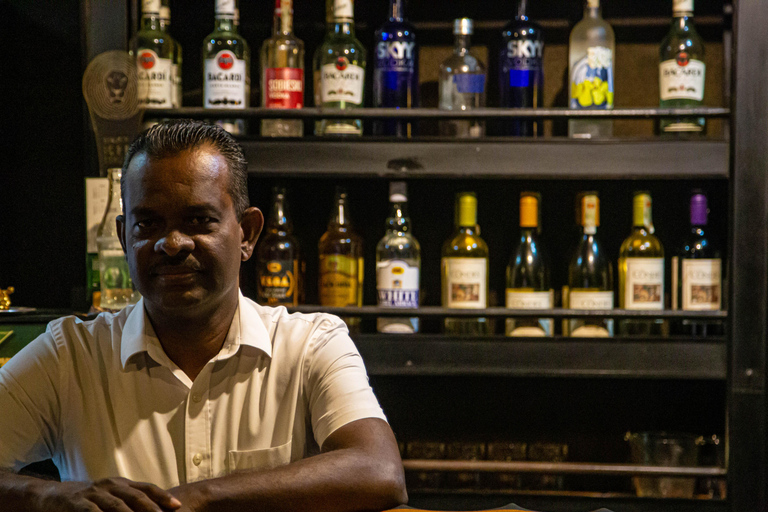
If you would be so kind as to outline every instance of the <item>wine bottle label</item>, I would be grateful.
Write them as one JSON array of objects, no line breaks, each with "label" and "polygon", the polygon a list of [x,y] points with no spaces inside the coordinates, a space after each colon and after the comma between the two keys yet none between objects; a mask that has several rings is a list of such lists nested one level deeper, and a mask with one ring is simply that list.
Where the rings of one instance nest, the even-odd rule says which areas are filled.
[{"label": "wine bottle label", "polygon": [[461,94],[481,94],[485,92],[485,74],[474,74],[464,73],[462,74],[453,75],[453,82],[455,85],[457,92]]},{"label": "wine bottle label", "polygon": [[443,274],[446,280],[445,285],[447,293],[445,294],[447,302],[444,306],[450,308],[482,309],[487,307],[487,292],[486,288],[487,272],[487,258],[462,258],[442,258]]},{"label": "wine bottle label", "polygon": [[419,306],[419,268],[411,265],[401,260],[388,260],[377,263],[377,289],[379,306],[388,307],[400,307],[415,308]]},{"label": "wine bottle label", "polygon": [[353,19],[354,7],[353,0],[334,0],[333,6],[334,12],[334,18],[338,20],[349,20]]},{"label": "wine bottle label", "polygon": [[213,59],[205,59],[204,107],[209,108],[238,109],[246,109],[246,95],[248,78],[246,72],[246,64],[244,59],[238,59],[231,50],[221,50]]},{"label": "wine bottle label", "polygon": [[513,288],[506,288],[506,307],[510,309],[551,309],[553,306],[552,291],[543,291],[537,292],[523,291]]},{"label": "wine bottle label", "polygon": [[682,304],[684,310],[719,310],[721,306],[721,259],[682,259],[682,287],[683,291]]},{"label": "wine bottle label", "polygon": [[298,305],[297,282],[299,263],[297,260],[272,260],[270,261],[261,261],[257,263],[257,293],[261,304],[265,303],[270,306],[283,305]]},{"label": "wine bottle label", "polygon": [[569,294],[569,307],[572,309],[597,310],[604,310],[613,309],[614,305],[614,295],[612,291],[571,291]]},{"label": "wine bottle label", "polygon": [[159,14],[162,8],[161,5],[161,0],[142,0],[142,15],[155,14]]},{"label": "wine bottle label", "polygon": [[664,310],[664,258],[626,258],[627,267],[624,305],[626,309]]},{"label": "wine bottle label", "polygon": [[303,108],[303,103],[304,89],[303,70],[298,68],[267,68],[265,72],[263,89],[266,94],[266,108]]},{"label": "wine bottle label", "polygon": [[704,95],[705,65],[702,61],[691,59],[686,52],[680,52],[675,59],[670,59],[660,63],[659,67],[660,93],[661,100],[686,99],[698,101],[702,101]]},{"label": "wine bottle label", "polygon": [[360,302],[359,289],[363,274],[363,260],[351,257],[339,255],[320,255],[320,266],[319,293],[321,305],[335,307],[358,306]]},{"label": "wine bottle label", "polygon": [[321,101],[324,103],[344,101],[356,105],[362,105],[363,90],[365,70],[361,67],[350,63],[347,58],[342,56],[334,63],[323,65],[321,69]]},{"label": "wine bottle label", "polygon": [[169,108],[173,107],[174,85],[172,71],[173,64],[171,59],[161,58],[151,49],[139,49],[137,53],[137,81],[139,102],[146,107]]},{"label": "wine bottle label", "polygon": [[541,87],[543,83],[543,67],[542,62],[544,42],[540,40],[526,39],[508,40],[506,53],[502,57],[501,63],[503,76],[508,78],[508,87],[515,88]]},{"label": "wine bottle label", "polygon": [[612,109],[614,101],[614,83],[612,57],[612,49],[604,47],[596,46],[587,48],[587,55],[582,58],[573,66],[570,79],[570,90],[571,96],[570,105],[571,109]]}]

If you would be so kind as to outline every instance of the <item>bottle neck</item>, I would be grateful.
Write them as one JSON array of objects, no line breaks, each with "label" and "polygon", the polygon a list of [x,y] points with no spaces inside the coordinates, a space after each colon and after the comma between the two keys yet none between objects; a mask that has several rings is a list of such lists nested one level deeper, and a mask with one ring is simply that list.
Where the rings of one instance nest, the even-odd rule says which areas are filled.
[{"label": "bottle neck", "polygon": [[601,7],[599,1],[593,0],[588,0],[585,5],[584,12],[584,18],[602,18],[602,12]]},{"label": "bottle neck", "polygon": [[122,213],[121,179],[121,177],[119,173],[113,175],[110,170],[109,193],[109,197],[106,211],[113,216],[118,215]]},{"label": "bottle neck", "polygon": [[464,34],[456,34],[455,37],[454,53],[462,55],[468,52],[470,48],[471,44],[471,36]]},{"label": "bottle neck", "polygon": [[338,34],[349,35],[354,36],[355,32],[354,25],[354,21],[349,19],[344,18],[342,19],[336,19],[332,20],[329,24],[329,31]]},{"label": "bottle neck", "polygon": [[285,206],[284,195],[278,195],[275,199],[272,214],[269,221],[269,230],[275,232],[290,232],[292,229],[292,225],[288,217]]},{"label": "bottle neck", "polygon": [[527,0],[518,0],[518,7],[516,19],[520,21],[528,21],[527,10]]},{"label": "bottle neck", "polygon": [[283,2],[277,0],[273,21],[273,35],[283,35],[288,36],[292,34],[293,30],[293,21],[292,2]]},{"label": "bottle neck", "polygon": [[672,27],[676,29],[681,31],[685,31],[689,30],[690,26],[689,22],[693,22],[693,13],[685,12],[675,12],[673,18],[672,23]]},{"label": "bottle neck", "polygon": [[390,15],[390,21],[402,22],[404,19],[404,13],[403,0],[390,0],[390,7],[389,11]]},{"label": "bottle neck", "polygon": [[403,233],[410,231],[410,219],[407,212],[407,203],[403,202],[393,202],[391,205],[391,213],[387,220],[388,230],[391,232]]},{"label": "bottle neck", "polygon": [[233,17],[228,15],[222,16],[216,16],[215,21],[215,32],[226,32],[237,33],[237,29],[238,25]]},{"label": "bottle neck", "polygon": [[347,210],[346,200],[337,200],[337,205],[334,214],[331,219],[329,223],[329,229],[334,228],[349,228],[351,225]]},{"label": "bottle neck", "polygon": [[160,19],[159,13],[150,13],[142,16],[141,31],[165,31],[166,25],[165,21]]}]

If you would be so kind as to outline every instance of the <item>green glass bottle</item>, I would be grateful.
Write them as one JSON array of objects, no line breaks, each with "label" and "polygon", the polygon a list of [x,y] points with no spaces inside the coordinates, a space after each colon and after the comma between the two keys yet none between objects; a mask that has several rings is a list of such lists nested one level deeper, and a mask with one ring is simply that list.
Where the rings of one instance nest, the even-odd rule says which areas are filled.
[{"label": "green glass bottle", "polygon": [[[475,194],[471,192],[458,193],[456,204],[456,227],[454,232],[442,247],[441,269],[442,273],[442,305],[447,308],[470,309],[483,309],[488,307],[488,263],[489,253],[487,244],[480,236],[480,229],[477,223],[477,199]],[[444,323],[445,333],[450,334],[489,335],[492,331],[488,319],[484,317],[474,318],[445,318]]]},{"label": "green glass bottle", "polygon": [[176,89],[174,67],[174,57],[176,52],[177,42],[168,34],[166,23],[160,16],[162,4],[161,0],[143,0],[141,27],[131,40],[129,44],[129,53],[136,58],[139,100],[142,105],[149,108],[174,108],[174,99],[176,95]]},{"label": "green glass bottle", "polygon": [[[327,30],[325,38],[314,54],[314,79],[315,105],[326,108],[347,109],[363,107],[363,93],[366,63],[366,49],[355,36],[353,0],[327,0]],[[362,135],[363,129],[361,120],[338,120],[324,119],[316,122],[315,135]]]}]

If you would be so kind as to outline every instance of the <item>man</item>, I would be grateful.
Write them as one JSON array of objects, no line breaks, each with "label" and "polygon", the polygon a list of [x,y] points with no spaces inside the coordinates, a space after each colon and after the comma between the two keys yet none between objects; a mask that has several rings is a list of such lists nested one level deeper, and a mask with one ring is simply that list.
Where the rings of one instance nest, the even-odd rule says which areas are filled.
[{"label": "man", "polygon": [[[240,147],[222,128],[186,119],[155,126],[131,144],[123,169],[123,216],[118,218],[118,230],[135,285],[144,297],[136,306],[83,323],[71,316],[52,322],[45,333],[0,369],[0,467],[11,471],[0,472],[0,508],[17,511],[105,511],[380,510],[406,502],[402,466],[394,437],[369,386],[364,367],[343,323],[329,314],[289,315],[284,308],[261,307],[239,294],[239,265],[250,257],[263,224],[262,212],[248,205],[245,162]],[[51,457],[59,469],[63,482],[52,482],[13,473],[25,464]]]}]

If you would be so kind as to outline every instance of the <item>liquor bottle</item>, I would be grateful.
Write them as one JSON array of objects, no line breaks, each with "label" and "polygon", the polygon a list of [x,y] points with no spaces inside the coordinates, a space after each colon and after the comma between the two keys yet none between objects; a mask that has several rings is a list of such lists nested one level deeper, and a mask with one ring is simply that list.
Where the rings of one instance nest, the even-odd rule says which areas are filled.
[{"label": "liquor bottle", "polygon": [[[621,245],[619,257],[619,305],[622,309],[633,310],[664,310],[664,280],[665,276],[664,263],[664,250],[659,240],[654,234],[654,229],[651,219],[651,195],[646,192],[635,192],[633,200],[633,232]],[[667,323],[659,319],[645,320],[627,319],[619,322],[621,334],[666,334]]]},{"label": "liquor bottle", "polygon": [[[568,271],[568,283],[567,302],[564,307],[581,310],[610,310],[614,308],[613,267],[606,255],[597,237],[597,228],[600,224],[599,199],[597,192],[584,192],[580,197],[578,210],[580,223],[583,228],[583,234],[571,259]],[[599,337],[612,336],[614,332],[614,319],[570,319],[565,322],[567,334],[573,337]]]},{"label": "liquor bottle", "polygon": [[[410,220],[407,213],[407,191],[405,182],[390,182],[389,197],[392,211],[387,219],[387,231],[378,244],[376,250],[376,269],[378,304],[382,307],[418,308],[419,301],[421,257],[419,243],[411,233]],[[377,319],[377,328],[378,332],[399,333],[413,333],[419,330],[419,318],[384,317]]]},{"label": "liquor bottle", "polygon": [[[693,21],[694,0],[673,0],[673,18],[670,30],[662,42],[660,49],[659,80],[660,88],[660,107],[665,108],[689,108],[702,106],[705,82],[704,45],[696,30]],[[705,129],[705,118],[690,118],[665,118],[660,120],[660,132],[665,133],[702,133]]]},{"label": "liquor bottle", "polygon": [[140,298],[140,294],[134,289],[125,255],[117,235],[116,217],[122,214],[122,203],[120,183],[121,177],[121,168],[112,168],[108,170],[109,176],[109,197],[104,215],[97,231],[97,242],[101,292],[100,299],[100,309],[111,311],[120,310],[131,304],[135,304]]},{"label": "liquor bottle", "polygon": [[[722,263],[720,251],[712,243],[707,233],[708,214],[707,197],[699,191],[694,191],[690,201],[690,213],[691,231],[676,257],[672,258],[672,300],[673,308],[690,311],[721,310],[723,292],[722,285]],[[683,320],[683,328],[685,332],[698,335],[706,335],[708,330],[722,331],[722,323],[704,322],[696,320]]]},{"label": "liquor bottle", "polygon": [[[363,240],[354,230],[350,220],[347,202],[347,193],[344,187],[336,187],[333,212],[326,231],[319,240],[319,291],[320,305],[333,307],[362,306],[364,269],[363,250]],[[351,331],[359,331],[360,317],[346,317],[345,320]]]},{"label": "liquor bottle", "polygon": [[[480,236],[480,229],[477,223],[477,198],[473,192],[464,192],[457,195],[456,206],[456,223],[455,231],[443,245],[441,262],[442,284],[442,306],[448,308],[471,309],[483,309],[488,307],[488,263],[489,253],[487,244]],[[487,317],[473,318],[461,317],[463,318],[445,318],[444,323],[445,332],[449,334],[463,334],[486,335],[493,333]]]},{"label": "liquor bottle", "polygon": [[[182,106],[182,46],[176,41],[174,47],[171,72],[172,81],[174,85],[172,96],[172,108],[178,108]],[[170,0],[162,0],[160,11],[160,24],[165,27],[166,32],[170,31],[171,19]]]},{"label": "liquor bottle", "polygon": [[[390,0],[389,19],[376,33],[376,56],[374,62],[373,107],[404,108],[413,108],[419,106],[418,51],[414,27],[404,17],[404,0]],[[408,121],[388,120],[374,121],[373,129],[374,135],[394,135],[398,137],[411,137],[413,133],[412,123]]]},{"label": "liquor bottle", "polygon": [[176,89],[174,67],[174,59],[177,43],[168,33],[166,24],[161,17],[161,0],[142,0],[142,14],[141,27],[130,41],[129,48],[129,53],[136,57],[138,85],[138,98],[141,105],[150,108],[174,108],[174,99],[176,95]]},{"label": "liquor bottle", "polygon": [[[502,34],[504,44],[501,49],[499,63],[500,107],[511,108],[538,108],[543,106],[543,56],[544,42],[539,25],[531,21],[527,15],[527,0],[518,0],[518,11],[514,19],[504,27]],[[505,123],[505,134],[517,136],[541,136],[543,132],[543,122],[539,120],[512,120]]]},{"label": "liquor bottle", "polygon": [[[202,53],[204,75],[203,94],[203,106],[207,108],[241,110],[248,107],[250,100],[250,52],[248,44],[238,33],[239,19],[239,11],[237,7],[237,0],[216,0],[214,31],[205,38]],[[216,122],[234,135],[245,135],[246,125],[244,119],[225,119]]]},{"label": "liquor bottle", "polygon": [[273,208],[266,226],[266,232],[256,249],[257,293],[257,301],[261,304],[272,306],[283,305],[297,305],[302,302],[303,282],[304,275],[298,240],[293,234],[293,226],[289,216],[285,188],[279,186],[273,188]]},{"label": "liquor bottle", "polygon": [[[583,19],[576,24],[570,33],[569,52],[569,93],[571,109],[610,110],[614,108],[614,62],[615,44],[614,33],[611,26],[601,17],[600,0],[587,0]],[[580,119],[571,119],[569,123],[569,136],[577,138],[599,138],[612,136],[612,120]]]},{"label": "liquor bottle", "polygon": [[[553,308],[553,291],[550,286],[549,266],[539,236],[539,195],[531,192],[522,192],[520,199],[520,227],[521,233],[506,270],[506,307],[512,309],[534,309],[539,310]],[[505,332],[507,336],[553,336],[553,320],[542,318],[507,318]]]},{"label": "liquor bottle", "polygon": [[[302,108],[304,104],[304,43],[293,35],[293,0],[276,0],[272,37],[264,41],[261,50],[262,106],[268,108]],[[273,137],[301,137],[303,133],[303,121],[299,119],[262,119],[261,124],[261,135]]]},{"label": "liquor bottle", "polygon": [[[470,38],[473,33],[473,20],[466,18],[461,18],[454,21],[453,33],[455,37],[455,41],[453,54],[440,65],[439,84],[439,109],[454,111],[464,111],[484,107],[486,98],[485,84],[486,80],[486,72],[484,64],[470,50]],[[458,137],[482,137],[485,130],[485,125],[484,121],[452,119],[440,121],[440,131],[442,135]]]},{"label": "liquor bottle", "polygon": [[[353,9],[353,0],[326,0],[327,12],[326,16],[327,24],[326,36],[314,56],[314,75],[315,105],[326,108],[351,109],[363,107],[363,91],[366,62],[366,50],[355,36]],[[361,120],[341,119],[317,120],[315,129],[316,135],[362,135],[363,129]]]}]

